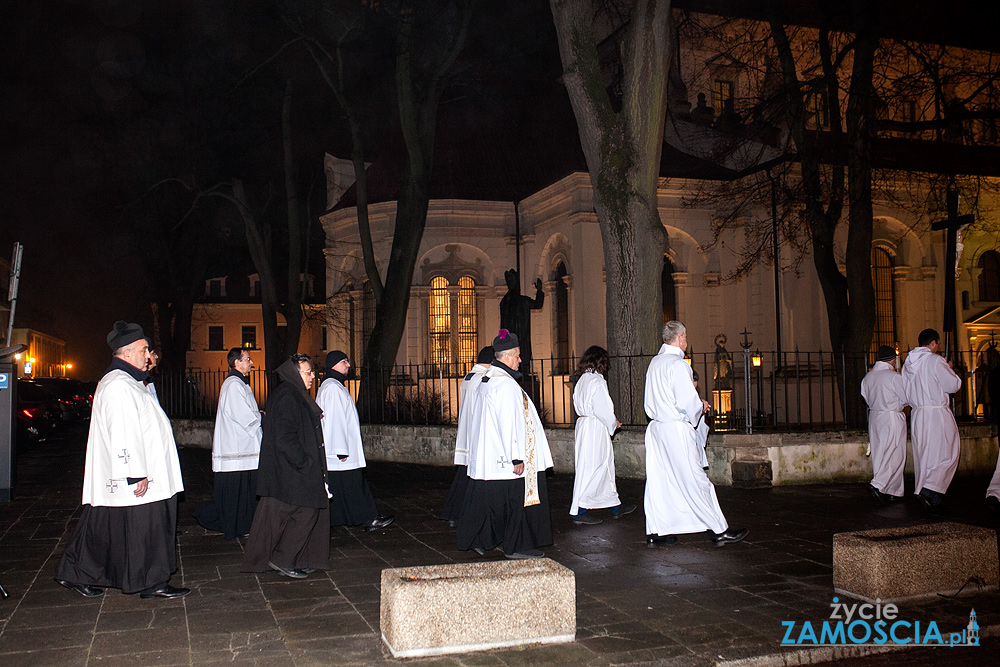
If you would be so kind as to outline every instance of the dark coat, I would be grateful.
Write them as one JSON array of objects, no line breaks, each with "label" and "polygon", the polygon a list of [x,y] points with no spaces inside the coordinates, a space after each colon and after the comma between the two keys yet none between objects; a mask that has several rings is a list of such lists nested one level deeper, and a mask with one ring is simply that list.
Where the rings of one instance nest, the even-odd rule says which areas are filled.
[{"label": "dark coat", "polygon": [[328,506],[329,501],[326,491],[326,460],[321,421],[308,404],[306,395],[287,382],[282,382],[271,393],[267,401],[258,469],[257,496],[272,497],[293,506],[321,508]]}]

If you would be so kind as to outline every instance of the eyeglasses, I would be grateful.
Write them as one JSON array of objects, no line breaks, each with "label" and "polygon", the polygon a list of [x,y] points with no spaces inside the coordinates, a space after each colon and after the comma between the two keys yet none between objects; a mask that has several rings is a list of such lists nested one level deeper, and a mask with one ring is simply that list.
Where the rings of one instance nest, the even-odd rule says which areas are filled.
[{"label": "eyeglasses", "polygon": [[315,376],[316,374],[315,370],[310,370],[306,371],[300,370],[299,372],[302,374],[311,376]]}]

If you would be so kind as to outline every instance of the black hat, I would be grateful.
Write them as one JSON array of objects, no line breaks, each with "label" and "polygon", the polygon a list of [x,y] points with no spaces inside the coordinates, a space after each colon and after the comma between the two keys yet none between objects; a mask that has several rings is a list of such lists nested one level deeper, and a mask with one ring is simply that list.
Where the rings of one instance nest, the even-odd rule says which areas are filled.
[{"label": "black hat", "polygon": [[500,329],[497,336],[494,340],[492,346],[495,353],[498,353],[519,347],[519,342],[516,334],[505,329]]},{"label": "black hat", "polygon": [[895,359],[896,355],[895,349],[891,347],[886,345],[882,345],[877,349],[876,359],[879,361],[891,361]]},{"label": "black hat", "polygon": [[476,363],[486,365],[491,364],[495,357],[494,347],[490,346],[484,346],[479,352],[477,356]]},{"label": "black hat", "polygon": [[117,350],[145,337],[142,327],[138,324],[134,323],[128,323],[123,320],[116,321],[112,330],[107,336],[107,342],[113,351]]},{"label": "black hat", "polygon": [[348,355],[344,352],[339,350],[335,350],[328,353],[325,359],[325,365],[328,370],[330,370],[338,363],[343,360],[348,360]]}]

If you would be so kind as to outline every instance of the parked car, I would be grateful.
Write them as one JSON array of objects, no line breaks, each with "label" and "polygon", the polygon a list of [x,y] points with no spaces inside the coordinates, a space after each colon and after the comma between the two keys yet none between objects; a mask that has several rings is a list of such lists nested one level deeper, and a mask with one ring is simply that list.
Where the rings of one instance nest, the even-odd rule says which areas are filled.
[{"label": "parked car", "polygon": [[40,377],[31,379],[31,381],[48,389],[59,403],[60,415],[63,421],[71,422],[89,418],[93,400],[93,391],[88,384],[76,379],[64,377]]},{"label": "parked car", "polygon": [[54,431],[60,421],[61,409],[57,400],[49,389],[28,379],[18,379],[17,384],[17,415],[18,441],[24,444],[47,437]]}]

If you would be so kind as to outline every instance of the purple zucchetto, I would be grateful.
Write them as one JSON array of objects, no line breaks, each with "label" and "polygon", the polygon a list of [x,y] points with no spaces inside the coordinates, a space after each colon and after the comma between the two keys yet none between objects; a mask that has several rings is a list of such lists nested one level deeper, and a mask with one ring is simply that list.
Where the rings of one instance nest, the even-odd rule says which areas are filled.
[{"label": "purple zucchetto", "polygon": [[516,334],[506,329],[500,329],[497,336],[494,340],[492,346],[496,354],[501,352],[519,347],[519,342]]}]

